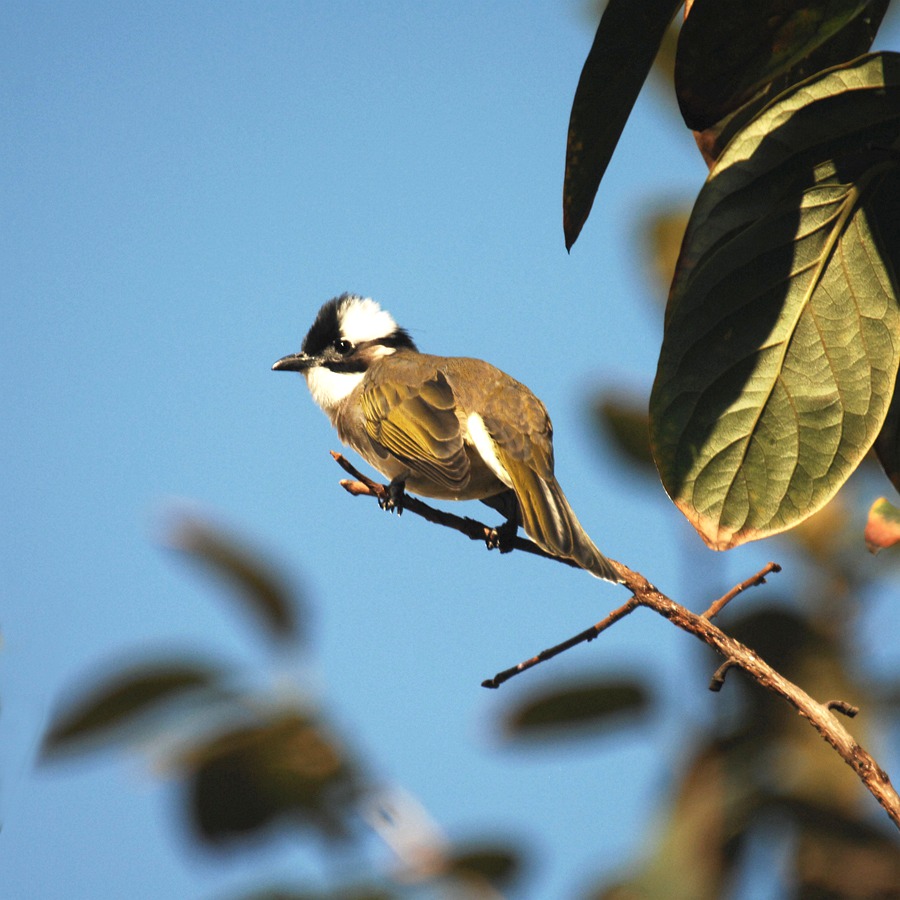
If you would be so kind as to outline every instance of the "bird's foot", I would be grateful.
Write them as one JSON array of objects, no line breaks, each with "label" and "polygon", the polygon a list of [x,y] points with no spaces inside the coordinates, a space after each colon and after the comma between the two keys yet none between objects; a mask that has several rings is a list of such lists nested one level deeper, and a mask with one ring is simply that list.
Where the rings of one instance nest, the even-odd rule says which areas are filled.
[{"label": "bird's foot", "polygon": [[515,520],[509,519],[500,526],[487,530],[485,537],[485,542],[488,550],[499,549],[501,554],[508,553],[513,550],[513,542],[518,530],[518,526]]},{"label": "bird's foot", "polygon": [[405,495],[405,481],[401,479],[393,479],[388,485],[386,491],[379,496],[378,501],[380,507],[389,512],[396,511],[400,516],[403,512]]}]

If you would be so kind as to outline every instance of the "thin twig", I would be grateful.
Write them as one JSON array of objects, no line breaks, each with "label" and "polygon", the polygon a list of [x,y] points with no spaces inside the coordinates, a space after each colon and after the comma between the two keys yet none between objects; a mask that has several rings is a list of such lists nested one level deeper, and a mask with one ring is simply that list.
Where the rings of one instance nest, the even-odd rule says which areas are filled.
[{"label": "thin twig", "polygon": [[724,685],[726,675],[730,668],[738,665],[737,661],[728,658],[716,671],[713,675],[709,686],[709,690],[715,692],[719,692]]},{"label": "thin twig", "polygon": [[[829,706],[815,700],[771,667],[752,650],[720,630],[711,620],[712,616],[733,597],[750,585],[761,583],[758,579],[768,573],[765,569],[724,596],[703,615],[697,615],[659,591],[641,574],[620,563],[613,563],[622,584],[632,593],[631,599],[602,622],[569,640],[501,673],[505,680],[568,648],[597,636],[599,626],[608,627],[638,606],[647,607],[711,647],[728,661],[729,667],[738,666],[764,688],[781,697],[809,722],[820,735],[856,773],[866,787],[884,809],[896,826],[900,829],[900,799],[887,774],[846,729]],[[438,524],[453,528],[475,540],[483,540],[490,529],[481,523],[436,511],[414,498],[406,496],[406,508]],[[363,485],[374,485],[368,490],[375,496],[388,489],[362,476],[338,454],[332,453],[335,459]],[[520,547],[518,538],[513,546],[564,563],[570,562],[548,554],[527,541],[522,542],[533,548]],[[499,675],[485,682],[486,686],[497,687]],[[849,710],[838,706],[842,700],[831,704],[843,714],[849,715]]]},{"label": "thin twig", "polygon": [[859,707],[853,705],[843,700],[832,700],[825,704],[828,709],[838,712],[850,718],[854,718],[859,712]]},{"label": "thin twig", "polygon": [[769,562],[763,569],[750,578],[737,585],[716,601],[703,613],[703,617],[710,619],[714,618],[728,603],[738,595],[751,587],[758,586],[766,583],[765,576],[771,573],[777,573],[781,571],[781,566],[774,562]]},{"label": "thin twig", "polygon": [[638,602],[633,596],[625,604],[613,611],[604,619],[582,632],[557,645],[542,651],[530,659],[498,673],[492,678],[482,682],[483,687],[495,689],[514,676],[581,643],[592,641],[603,631],[638,607]]}]

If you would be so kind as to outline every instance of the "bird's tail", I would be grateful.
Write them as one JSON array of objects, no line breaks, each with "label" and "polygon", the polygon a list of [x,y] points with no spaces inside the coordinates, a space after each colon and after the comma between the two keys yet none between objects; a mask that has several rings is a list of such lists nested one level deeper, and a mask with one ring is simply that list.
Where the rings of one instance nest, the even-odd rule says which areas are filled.
[{"label": "bird's tail", "polygon": [[556,479],[552,477],[546,480],[530,469],[517,493],[524,529],[531,539],[543,549],[551,554],[571,560],[596,577],[619,584],[621,580],[613,565],[596,547],[579,522]]}]

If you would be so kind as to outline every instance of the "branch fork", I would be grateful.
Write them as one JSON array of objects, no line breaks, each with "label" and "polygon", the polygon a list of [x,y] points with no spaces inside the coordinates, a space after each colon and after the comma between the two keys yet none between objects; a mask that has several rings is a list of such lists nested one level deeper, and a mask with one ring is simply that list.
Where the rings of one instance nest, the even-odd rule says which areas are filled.
[{"label": "branch fork", "polygon": [[[714,674],[710,686],[713,691],[721,691],[727,672],[736,667],[741,668],[762,687],[779,696],[796,709],[855,772],[900,830],[900,799],[888,776],[864,748],[859,745],[839,720],[835,713],[852,718],[859,710],[842,699],[820,703],[782,676],[749,648],[721,631],[712,621],[732,600],[747,589],[764,584],[767,576],[782,570],[774,561],[718,599],[701,615],[697,615],[664,594],[639,573],[611,559],[622,585],[632,594],[628,600],[591,627],[483,681],[482,686],[495,689],[511,678],[579,644],[592,641],[608,628],[641,606],[648,608],[672,622],[675,626],[697,637],[726,659]],[[436,510],[415,497],[406,494],[403,508],[429,521],[460,532],[471,539],[488,543],[495,530],[475,520]],[[332,451],[331,455],[353,480],[341,480],[341,486],[354,496],[368,495],[380,498],[387,495],[388,487],[362,475],[340,454]],[[577,563],[551,555],[530,541],[517,535],[507,546],[578,568]]]}]

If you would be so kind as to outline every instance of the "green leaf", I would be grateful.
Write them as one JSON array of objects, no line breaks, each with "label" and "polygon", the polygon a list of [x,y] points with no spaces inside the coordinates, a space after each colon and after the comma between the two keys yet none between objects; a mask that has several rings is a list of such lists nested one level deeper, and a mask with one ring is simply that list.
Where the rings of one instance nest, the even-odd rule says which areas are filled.
[{"label": "green leaf", "polygon": [[[884,471],[898,492],[900,492],[900,397],[895,390],[886,418],[874,445],[876,456]],[[889,186],[890,190],[884,189],[876,198],[873,209],[880,234],[893,237],[892,246],[896,246],[896,235],[900,234],[900,204],[896,200],[900,186],[897,179],[893,179]],[[894,263],[895,272],[900,271],[900,267],[895,258]]]},{"label": "green leaf", "polygon": [[605,728],[611,724],[610,719],[625,713],[638,713],[647,706],[646,692],[642,685],[629,681],[607,679],[575,684],[534,695],[505,715],[504,728],[508,735],[518,738],[540,738],[557,737],[577,729],[583,733],[586,728]]},{"label": "green leaf", "polygon": [[610,0],[605,9],[580,77],[573,102],[568,131],[563,199],[563,226],[567,250],[573,246],[590,212],[598,187],[670,22],[684,0]]},{"label": "green leaf", "polygon": [[120,674],[97,687],[85,697],[56,716],[44,738],[41,752],[47,757],[70,750],[88,740],[107,739],[134,724],[139,718],[158,711],[165,705],[193,693],[208,690],[218,684],[220,673],[212,669],[177,661],[148,665]]},{"label": "green leaf", "polygon": [[896,235],[883,233],[884,207],[899,203],[896,146],[900,145],[900,64],[896,53],[870,56],[802,84],[770,106],[732,139],[710,174],[692,213],[667,309],[664,338],[650,405],[652,449],[666,490],[711,548],[725,549],[790,528],[823,506],[837,491],[871,447],[887,414],[900,358]]},{"label": "green leaf", "polygon": [[298,602],[279,572],[269,563],[243,545],[210,524],[197,519],[189,518],[179,523],[173,530],[171,544],[189,554],[219,576],[231,587],[257,620],[276,638],[299,637]]},{"label": "green leaf", "polygon": [[230,897],[229,900],[401,900],[401,894],[378,887],[350,886],[345,885],[333,891],[327,890],[306,889],[284,885],[256,889],[249,893],[243,893],[238,896]]},{"label": "green leaf", "polygon": [[357,792],[355,771],[344,749],[317,720],[290,713],[278,713],[266,721],[233,729],[196,748],[181,761],[188,775],[191,811],[198,836],[204,841],[215,844],[256,832],[280,821],[313,826],[326,838],[346,836]]},{"label": "green leaf", "polygon": [[[831,659],[835,657],[836,649],[830,635],[820,634],[809,620],[791,610],[778,605],[769,597],[765,606],[756,608],[734,619],[730,625],[729,632],[734,638],[754,650],[771,666],[788,678],[797,678],[805,660],[812,658]],[[769,702],[767,697],[761,702]],[[760,699],[764,694],[757,694]]]},{"label": "green leaf", "polygon": [[895,389],[894,394],[881,430],[875,441],[874,448],[878,460],[886,474],[896,489],[900,492],[900,396]]},{"label": "green leaf", "polygon": [[728,894],[733,854],[729,845],[747,813],[745,798],[755,790],[755,785],[740,782],[745,769],[730,765],[726,752],[720,741],[707,741],[699,745],[696,735],[691,743],[690,757],[680,766],[679,779],[669,787],[664,809],[658,811],[651,842],[644,858],[628,863],[626,880],[598,885],[594,891],[586,893],[586,900],[657,900],[664,897],[673,900],[720,900]]},{"label": "green leaf", "polygon": [[474,877],[481,879],[501,888],[510,884],[521,873],[522,861],[519,853],[507,846],[488,843],[471,846],[464,849],[458,848],[450,852],[445,869],[451,874],[464,879]]},{"label": "green leaf", "polygon": [[680,32],[675,74],[676,92],[684,120],[691,129],[701,131],[712,126],[760,93],[773,97],[817,71],[851,60],[869,50],[890,0],[813,0],[786,3],[782,0],[695,0]]},{"label": "green leaf", "polygon": [[[897,887],[900,883],[900,858],[895,839],[874,823],[860,817],[857,805],[847,801],[840,806],[830,793],[823,797],[801,797],[792,790],[789,794],[775,795],[767,805],[767,818],[790,822],[792,841],[796,841],[796,864],[791,876],[791,896],[804,898],[849,897],[891,898],[897,896]],[[831,775],[835,785],[841,784],[832,767],[827,770]]]},{"label": "green leaf", "polygon": [[648,270],[655,276],[653,287],[654,301],[659,297],[662,305],[674,275],[689,218],[690,209],[683,204],[678,204],[656,209],[647,215],[642,223],[642,238],[644,255]]},{"label": "green leaf", "polygon": [[617,449],[628,461],[642,469],[655,469],[649,443],[649,418],[646,408],[646,401],[639,403],[628,398],[607,393],[597,398],[594,404],[594,416],[603,431]]},{"label": "green leaf", "polygon": [[875,501],[869,510],[865,533],[865,541],[868,548],[873,555],[900,542],[900,510],[883,497]]}]

